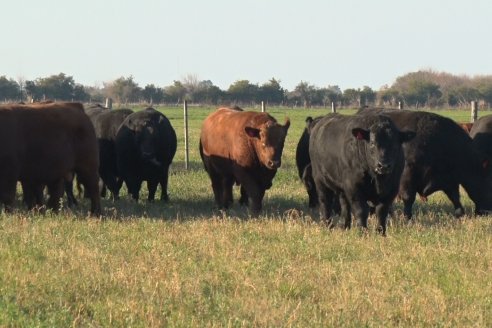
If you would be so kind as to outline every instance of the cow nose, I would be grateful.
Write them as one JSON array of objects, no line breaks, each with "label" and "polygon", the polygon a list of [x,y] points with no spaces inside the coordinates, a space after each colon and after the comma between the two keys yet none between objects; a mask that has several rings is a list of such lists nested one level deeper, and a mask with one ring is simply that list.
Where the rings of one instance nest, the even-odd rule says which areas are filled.
[{"label": "cow nose", "polygon": [[279,168],[281,164],[281,161],[269,160],[268,163],[268,167],[273,168],[271,169],[278,168]]}]

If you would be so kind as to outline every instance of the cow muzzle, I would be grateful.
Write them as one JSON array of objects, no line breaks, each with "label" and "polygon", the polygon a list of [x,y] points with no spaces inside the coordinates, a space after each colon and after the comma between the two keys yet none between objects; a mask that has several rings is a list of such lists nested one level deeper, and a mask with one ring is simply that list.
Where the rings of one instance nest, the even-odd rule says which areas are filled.
[{"label": "cow muzzle", "polygon": [[268,161],[266,166],[270,169],[276,169],[280,167],[281,165],[281,161],[270,160]]},{"label": "cow muzzle", "polygon": [[378,162],[375,169],[376,174],[380,175],[384,175],[390,173],[392,169],[392,167],[391,163],[386,163]]},{"label": "cow muzzle", "polygon": [[162,166],[162,162],[161,164],[156,158],[154,153],[150,152],[142,152],[142,159],[146,162],[147,162],[151,164],[159,167]]}]

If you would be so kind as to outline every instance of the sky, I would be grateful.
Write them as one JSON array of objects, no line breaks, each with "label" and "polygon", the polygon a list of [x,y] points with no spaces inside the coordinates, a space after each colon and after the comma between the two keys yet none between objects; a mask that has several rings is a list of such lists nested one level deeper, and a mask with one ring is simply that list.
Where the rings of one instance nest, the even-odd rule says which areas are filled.
[{"label": "sky", "polygon": [[279,80],[282,87],[292,91],[301,81],[320,87],[337,85],[342,89],[368,86],[376,90],[385,85],[391,85],[398,76],[424,69],[471,76],[492,74],[492,1],[488,0],[251,0],[83,0],[2,0],[2,8],[0,50],[0,76],[29,80],[61,73],[72,76],[75,82],[90,86],[98,86],[121,77],[132,77],[142,87],[148,84],[164,87],[190,76],[209,81],[225,90],[237,80],[247,80],[260,85],[273,78]]}]

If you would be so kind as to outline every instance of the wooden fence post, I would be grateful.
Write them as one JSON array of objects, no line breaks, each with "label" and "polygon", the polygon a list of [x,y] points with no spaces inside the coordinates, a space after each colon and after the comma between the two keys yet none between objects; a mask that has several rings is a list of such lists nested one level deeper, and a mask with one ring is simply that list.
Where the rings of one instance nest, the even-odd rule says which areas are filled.
[{"label": "wooden fence post", "polygon": [[106,98],[106,100],[105,107],[109,109],[112,109],[112,98]]},{"label": "wooden fence post", "polygon": [[473,123],[477,120],[478,116],[478,102],[476,101],[471,101],[471,123]]},{"label": "wooden fence post", "polygon": [[188,107],[187,102],[185,99],[183,108],[184,110],[184,132],[185,152],[185,169],[188,170],[189,166],[189,160],[188,133]]}]

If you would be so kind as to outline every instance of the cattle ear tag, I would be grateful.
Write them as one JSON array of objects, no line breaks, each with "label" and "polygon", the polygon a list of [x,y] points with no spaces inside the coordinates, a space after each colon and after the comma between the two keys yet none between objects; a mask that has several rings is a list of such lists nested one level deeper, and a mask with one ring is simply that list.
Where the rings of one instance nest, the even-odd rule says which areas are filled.
[{"label": "cattle ear tag", "polygon": [[486,159],[482,161],[482,165],[483,169],[487,169],[489,165],[490,164],[488,159]]}]

